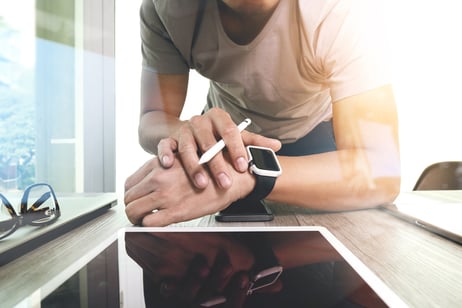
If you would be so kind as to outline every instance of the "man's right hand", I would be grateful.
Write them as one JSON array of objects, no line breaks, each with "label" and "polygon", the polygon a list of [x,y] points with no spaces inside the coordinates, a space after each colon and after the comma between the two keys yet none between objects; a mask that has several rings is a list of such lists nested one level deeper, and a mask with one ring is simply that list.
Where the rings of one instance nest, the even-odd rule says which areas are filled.
[{"label": "man's right hand", "polygon": [[[226,150],[230,161],[235,170],[242,173],[247,171],[248,165],[248,160],[245,145],[255,145],[269,147],[276,151],[282,146],[278,140],[264,137],[247,131],[240,132],[228,113],[218,108],[213,108],[203,115],[193,117],[182,125],[178,131],[176,138],[170,137],[161,140],[158,145],[158,157],[161,165],[165,168],[170,168],[173,164],[175,154],[177,151],[188,176],[194,184],[196,188],[203,189],[209,184],[207,171],[204,165],[199,165],[200,153],[204,153],[214,145],[219,139],[223,139],[226,145]],[[231,170],[229,170],[229,164],[225,159],[222,152],[220,152],[206,164],[212,178],[218,186],[223,189],[228,189],[232,184]]]}]

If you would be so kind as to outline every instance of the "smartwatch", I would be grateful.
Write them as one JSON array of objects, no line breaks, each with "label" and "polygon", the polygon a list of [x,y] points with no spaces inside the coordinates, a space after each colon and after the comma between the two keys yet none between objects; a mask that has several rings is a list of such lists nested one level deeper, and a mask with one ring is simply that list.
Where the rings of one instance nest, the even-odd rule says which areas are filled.
[{"label": "smartwatch", "polygon": [[254,190],[245,198],[248,199],[259,201],[265,198],[272,190],[275,184],[277,177],[281,175],[282,170],[276,155],[272,149],[258,146],[246,146],[249,159],[249,166],[250,172],[256,177],[256,184]]},{"label": "smartwatch", "polygon": [[241,238],[243,241],[253,253],[255,259],[255,263],[251,273],[252,274],[247,293],[247,295],[252,295],[255,291],[271,285],[277,282],[283,271],[283,267],[279,263],[273,251],[271,246],[267,241],[265,237],[266,236],[264,232],[249,232],[241,234]]}]

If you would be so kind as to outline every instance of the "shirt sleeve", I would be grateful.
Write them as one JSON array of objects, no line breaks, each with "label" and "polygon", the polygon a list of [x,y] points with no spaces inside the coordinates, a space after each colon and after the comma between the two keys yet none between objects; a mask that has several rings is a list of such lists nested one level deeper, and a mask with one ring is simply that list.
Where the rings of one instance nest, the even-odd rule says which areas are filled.
[{"label": "shirt sleeve", "polygon": [[156,7],[152,0],[143,0],[140,11],[140,24],[141,48],[143,63],[143,69],[151,70],[161,74],[187,74],[189,71],[189,67],[187,62],[176,47],[173,42],[159,15]]},{"label": "shirt sleeve", "polygon": [[326,77],[325,81],[330,89],[332,100],[334,102],[346,97],[358,94],[365,91],[373,89],[391,82],[391,74],[386,41],[386,33],[382,16],[375,1],[365,0],[343,0],[337,2],[322,21],[317,29],[316,42],[312,45],[316,47],[316,53]]}]

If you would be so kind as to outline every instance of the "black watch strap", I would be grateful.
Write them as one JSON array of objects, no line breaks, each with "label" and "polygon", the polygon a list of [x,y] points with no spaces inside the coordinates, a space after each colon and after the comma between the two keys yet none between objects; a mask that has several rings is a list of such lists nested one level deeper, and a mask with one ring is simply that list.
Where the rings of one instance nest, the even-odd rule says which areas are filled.
[{"label": "black watch strap", "polygon": [[255,258],[255,264],[252,272],[259,272],[262,270],[273,267],[279,265],[279,262],[276,257],[271,246],[266,238],[265,232],[248,232],[240,234],[240,236],[243,241],[249,249],[253,254]]},{"label": "black watch strap", "polygon": [[248,232],[241,235],[243,241],[252,252],[255,258],[255,262],[251,272],[252,275],[247,292],[247,295],[252,295],[254,291],[261,289],[276,283],[283,271],[283,267],[279,263],[270,244],[267,240],[268,233],[262,232]]},{"label": "black watch strap", "polygon": [[254,190],[245,198],[251,200],[259,201],[263,199],[269,195],[273,189],[274,186],[277,178],[275,177],[265,176],[259,175],[254,173],[253,175],[255,176],[256,180],[256,184]]}]

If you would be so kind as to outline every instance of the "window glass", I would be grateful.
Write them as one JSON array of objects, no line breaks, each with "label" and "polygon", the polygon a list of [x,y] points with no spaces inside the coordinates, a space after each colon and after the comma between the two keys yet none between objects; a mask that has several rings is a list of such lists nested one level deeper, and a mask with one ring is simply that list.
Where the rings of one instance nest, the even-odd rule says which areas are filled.
[{"label": "window glass", "polygon": [[29,2],[25,7],[21,1],[13,3],[2,1],[0,7],[0,55],[0,189],[7,189],[21,188],[35,181],[36,174],[35,170],[36,162],[36,133],[34,92],[35,72],[35,44],[34,38],[35,18],[33,2]]},{"label": "window glass", "polygon": [[[101,155],[107,155],[107,150],[94,147],[94,151],[105,154],[92,155],[90,144],[112,145],[114,140],[105,140],[103,123],[114,123],[104,119],[104,109],[113,106],[113,97],[108,94],[109,107],[107,107],[104,92],[112,93],[114,89],[114,84],[105,82],[105,74],[113,73],[113,69],[107,70],[108,62],[108,54],[94,46],[105,46],[104,42],[107,38],[102,33],[109,36],[109,42],[113,42],[113,27],[103,22],[114,18],[104,19],[102,14],[111,14],[111,10],[105,11],[104,6],[107,1],[99,0],[92,1],[84,0],[20,0],[18,1],[0,1],[0,77],[0,191],[21,189],[35,182],[48,182],[58,191],[80,191],[105,190],[104,184],[91,183],[94,187],[86,187],[85,178],[90,172],[93,179],[104,179],[105,169],[115,168],[99,163]],[[113,52],[109,52],[109,58],[113,58]],[[96,89],[90,87],[96,85]]]}]

